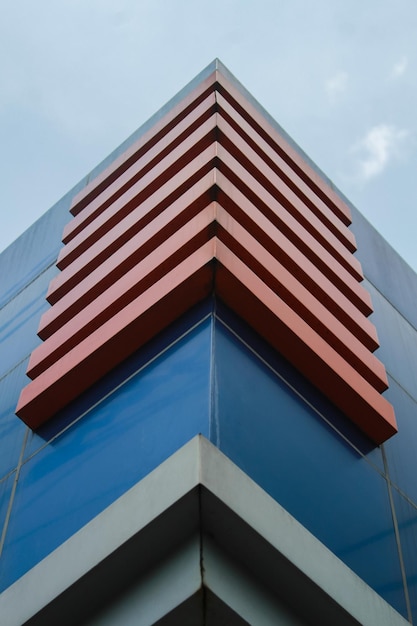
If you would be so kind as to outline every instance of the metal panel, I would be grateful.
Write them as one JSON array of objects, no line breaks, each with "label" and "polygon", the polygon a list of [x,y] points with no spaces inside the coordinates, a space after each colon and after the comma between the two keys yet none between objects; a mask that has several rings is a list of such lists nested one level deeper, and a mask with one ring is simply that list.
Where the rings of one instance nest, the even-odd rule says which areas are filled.
[{"label": "metal panel", "polygon": [[220,323],[216,323],[215,329],[217,428],[212,438],[226,455],[338,556],[346,564],[400,611],[405,613],[405,605],[400,566],[386,483],[381,474],[323,419],[310,404],[284,381]]},{"label": "metal panel", "polygon": [[[181,213],[188,217],[194,216],[193,210],[189,211],[188,207],[204,208],[208,204],[207,199],[214,184],[216,173],[212,168],[207,174],[203,175],[177,198],[172,196],[173,187],[177,188],[178,180],[170,181],[169,189],[163,188],[150,198],[135,209],[75,260],[50,283],[47,298],[52,304],[56,303],[73,288],[77,286],[96,271],[104,279],[107,259],[110,259],[108,271],[112,271],[114,260],[114,255],[123,256],[123,246],[131,247],[135,241],[140,249],[146,242],[145,251],[153,248],[160,238],[154,239],[155,235],[160,233],[168,236],[179,227],[183,225]],[[144,241],[143,234],[149,236],[149,242]],[[179,184],[187,183],[187,178]],[[168,217],[166,226],[163,222]]]},{"label": "metal panel", "polygon": [[[357,283],[353,283],[353,290],[347,290],[349,297],[331,280],[285,235],[283,231],[274,224],[232,183],[220,172],[216,173],[216,182],[218,189],[217,199],[220,204],[227,209],[228,213],[243,226],[278,260],[285,266],[292,275],[296,278],[348,328],[373,352],[379,345],[375,327],[363,314],[364,300],[361,292],[357,292]],[[344,292],[347,284],[343,281]]]},{"label": "metal panel", "polygon": [[409,598],[411,614],[414,624],[417,620],[417,507],[411,503],[395,489],[393,489],[393,499],[398,526],[404,564],[406,580]]},{"label": "metal panel", "polygon": [[[172,176],[179,172],[188,174],[188,180],[193,173],[193,166],[198,170],[206,165],[207,161],[215,158],[214,131],[216,124],[216,115],[214,115],[164,158],[156,163],[152,170],[147,173],[121,196],[106,208],[75,237],[61,250],[57,264],[60,269],[67,267],[78,255],[89,247],[131,211],[156,192],[160,194],[160,188],[167,182],[172,184]],[[181,183],[175,181],[174,191]]]},{"label": "metal panel", "polygon": [[81,190],[73,199],[71,206],[71,214],[76,215],[114,180],[123,174],[138,157],[144,146],[148,149],[149,143],[154,144],[175,125],[190,111],[211,93],[219,73],[215,70],[205,77],[194,86],[184,88],[185,93],[178,103],[178,97],[174,97],[168,104],[148,122],[154,122],[149,129],[149,124],[145,124],[137,131],[141,134],[136,141],[132,135],[133,143],[128,140],[130,144],[120,155],[113,159],[109,165],[90,180],[88,186]]},{"label": "metal panel", "polygon": [[[348,229],[349,209],[324,180],[320,181],[309,165],[273,130],[268,138],[264,127],[250,102],[246,111],[234,86],[216,71],[180,104],[150,129],[73,201],[74,220],[64,233],[65,244],[57,263],[63,273],[51,283],[47,298],[54,306],[43,318],[38,331],[47,341],[33,352],[27,374],[34,379],[23,391],[16,412],[34,428],[52,416],[193,305],[213,291],[267,339],[378,444],[397,431],[392,406],[379,394],[387,385],[384,367],[371,353],[377,345],[376,333],[366,318],[372,309],[368,292],[359,284],[363,277],[361,265],[353,255],[356,240]],[[226,199],[222,206],[207,202]]]},{"label": "metal panel", "polygon": [[351,223],[351,214],[350,209],[340,196],[328,183],[323,177],[318,174],[289,141],[272,126],[266,118],[253,103],[239,91],[233,83],[225,78],[222,73],[218,72],[219,91],[238,111],[263,137],[282,157],[288,164],[312,189],[347,226]]},{"label": "metal panel", "polygon": [[352,252],[356,249],[355,237],[351,231],[341,228],[341,224],[347,225],[349,221],[340,219],[304,181],[295,170],[290,167],[277,150],[272,147],[231,105],[221,94],[217,93],[216,98],[222,117],[233,127],[236,132],[242,135],[275,172],[280,178],[323,222],[335,235],[339,237]]},{"label": "metal panel", "polygon": [[209,425],[211,322],[211,317],[185,335],[104,399],[86,415],[27,460],[22,468],[3,554],[0,575],[0,585],[3,589],[28,570],[198,433],[208,434]]},{"label": "metal panel", "polygon": [[[168,132],[163,134],[158,142],[147,149],[141,150],[137,156],[137,160],[125,171],[110,184],[97,196],[92,200],[82,212],[78,213],[76,218],[69,222],[64,229],[63,242],[67,243],[92,221],[103,210],[115,201],[134,184],[138,181],[162,159],[176,149],[192,133],[199,137],[205,128],[210,128],[210,124],[206,126],[206,120],[214,115],[215,93],[210,93],[204,101],[198,105],[195,109]],[[183,146],[178,152],[182,155],[186,151]]]},{"label": "metal panel", "polygon": [[16,418],[15,413],[16,401],[22,388],[26,383],[25,373],[27,366],[27,359],[16,366],[5,376],[0,379],[0,440],[1,444],[0,465],[0,480],[13,469],[17,467],[24,439],[24,434],[27,429],[26,425]]},{"label": "metal panel", "polygon": [[368,383],[302,319],[289,307],[234,255],[219,242],[217,246],[217,255],[226,271],[222,272],[217,271],[216,277],[217,293],[231,308],[241,316],[294,365],[364,431],[378,444],[397,432],[393,406]]}]

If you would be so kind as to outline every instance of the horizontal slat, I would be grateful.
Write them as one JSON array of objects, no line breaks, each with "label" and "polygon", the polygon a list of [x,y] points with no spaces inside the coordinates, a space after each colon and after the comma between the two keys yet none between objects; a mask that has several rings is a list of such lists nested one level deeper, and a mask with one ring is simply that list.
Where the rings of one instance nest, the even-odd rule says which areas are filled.
[{"label": "horizontal slat", "polygon": [[215,93],[213,92],[183,119],[145,152],[124,172],[109,185],[88,204],[83,211],[67,224],[64,230],[63,242],[67,243],[84,228],[101,212],[108,206],[114,202],[135,183],[139,180],[162,159],[170,153],[190,135],[203,126],[204,122],[214,114],[215,100]]},{"label": "horizontal slat", "polygon": [[[79,253],[93,243],[95,238],[99,237],[101,230],[110,225],[112,219],[115,220],[117,215],[128,210],[126,207],[129,203],[129,196],[132,192],[128,192],[119,199],[120,200],[108,208],[112,209],[110,217],[108,212],[104,211],[100,216],[98,225],[95,221],[84,231],[69,244],[64,249],[61,254],[59,263],[61,267],[69,262],[76,257],[77,252]],[[335,244],[336,248],[332,248],[329,244],[333,236],[325,232],[320,234],[319,227],[314,229],[315,237],[319,236],[322,244],[325,242],[332,251],[337,255],[340,262],[355,275],[358,280],[362,278],[360,266],[356,259],[348,253],[341,252],[340,247],[337,249],[337,240]],[[298,210],[297,215],[300,220],[302,216],[304,224],[306,224],[304,215],[308,210],[306,211],[305,207],[298,206]],[[242,178],[245,178],[241,165],[237,163],[237,167],[240,171]],[[136,202],[140,202],[140,197],[134,196]],[[223,154],[219,150],[219,155]]]},{"label": "horizontal slat", "polygon": [[[17,411],[20,416],[34,427],[49,417],[86,389],[140,345],[163,328],[180,311],[184,311],[211,290],[210,275],[200,273],[214,255],[227,272],[216,271],[216,293],[296,366],[343,411],[378,443],[396,431],[395,421],[391,405],[306,323],[277,296],[220,241],[212,239],[86,338],[27,386],[22,392]],[[194,276],[192,290],[188,281]],[[167,307],[167,295],[171,296]]]},{"label": "horizontal slat", "polygon": [[[247,181],[256,181],[256,188],[262,187],[272,197],[326,250],[346,269],[358,280],[363,280],[362,270],[359,262],[346,248],[318,219],[288,188],[283,189],[283,183],[275,173],[261,161],[257,154],[241,141],[233,145],[233,153],[229,147],[222,146],[222,137],[220,137],[220,145],[218,151],[219,160],[227,165],[232,161],[234,164],[233,171],[252,188],[252,184]],[[292,195],[291,200],[283,195],[286,190]]]},{"label": "horizontal slat", "polygon": [[381,392],[388,387],[385,369],[372,353],[322,304],[276,259],[249,233],[220,206],[217,208],[217,222],[223,227],[218,232],[218,238],[222,241],[278,296],[305,322],[332,347],[349,363],[376,389]]},{"label": "horizontal slat", "polygon": [[281,156],[289,165],[312,189],[347,226],[351,223],[351,215],[349,207],[316,170],[303,157],[300,149],[296,149],[293,145],[280,134],[276,127],[269,123],[264,114],[255,106],[231,83],[219,72],[217,72],[217,81],[219,91],[255,129]]},{"label": "horizontal slat", "polygon": [[82,279],[77,281],[74,287],[64,295],[47,311],[42,316],[38,332],[41,339],[46,339],[55,332],[65,323],[113,284],[139,262],[209,204],[211,200],[211,191],[215,176],[214,169],[178,199],[169,205],[148,224],[141,229],[102,263]]},{"label": "horizontal slat", "polygon": [[213,287],[213,270],[210,265],[215,253],[215,239],[212,239],[147,290],[58,361],[30,383],[22,390],[16,411],[17,415],[32,428],[37,428],[87,389],[122,361],[138,349],[172,322],[211,292]]},{"label": "horizontal slat", "polygon": [[[299,200],[307,206],[322,223],[326,227],[340,240],[351,253],[357,249],[354,235],[340,218],[328,207],[281,157],[246,121],[225,99],[222,95],[218,94],[217,98],[220,107],[219,112],[219,128],[231,143],[235,143],[236,132],[240,135],[249,146],[260,156],[279,178],[282,184],[281,189],[284,196],[288,195],[288,202],[295,204],[292,194],[296,195]],[[250,155],[246,152],[245,156],[250,159]],[[284,189],[288,186],[289,192]],[[229,148],[229,144],[223,144]]]},{"label": "horizontal slat", "polygon": [[[210,224],[219,224],[223,227],[218,236],[222,239],[227,232],[226,244],[271,288],[304,320],[360,372],[362,376],[381,392],[387,388],[385,371],[381,364],[339,320],[328,310],[279,262],[218,203],[212,203],[154,249],[145,258],[133,267],[70,319],[32,353],[27,373],[32,378],[37,376],[54,362],[135,298],[150,285],[194,250],[203,240],[200,236],[210,238],[217,231],[208,228]],[[131,250],[136,250],[133,244]]]},{"label": "horizontal slat", "polygon": [[142,152],[147,150],[182,119],[205,98],[208,94],[213,92],[218,75],[215,71],[192,90],[164,115],[153,124],[151,128],[142,135],[107,167],[83,188],[73,199],[70,210],[72,214],[76,215],[114,180],[123,174],[130,165],[139,158]]},{"label": "horizontal slat", "polygon": [[378,392],[332,348],[284,303],[221,242],[217,242],[216,256],[221,264],[216,273],[216,292],[224,301],[266,339],[274,348],[278,350],[374,441],[380,443],[397,432],[395,417],[391,404]]},{"label": "horizontal slat", "polygon": [[374,351],[379,345],[375,327],[350,299],[311,262],[285,235],[282,231],[278,228],[226,178],[222,173],[218,171],[216,179],[219,190],[217,197],[220,204],[228,209],[229,213],[263,244],[265,248],[287,268],[321,302],[343,323],[356,335],[369,350]]},{"label": "horizontal slat", "polygon": [[[215,139],[216,115],[213,115],[171,152],[158,163],[114,202],[98,213],[95,219],[91,222],[61,250],[57,264],[60,269],[67,267],[77,255],[85,250],[96,241],[121,219],[158,189],[177,173],[183,170],[187,170],[189,164],[196,158],[202,157],[206,148],[211,148]],[[89,207],[84,210],[88,212]]]},{"label": "horizontal slat", "polygon": [[[144,177],[136,181],[134,188],[144,194],[135,196],[139,202],[153,189],[151,185],[162,184],[168,175],[174,173],[170,168],[175,166],[175,171],[184,166],[192,148],[216,125],[225,133],[221,139],[232,153],[270,193],[276,197],[329,252],[335,256],[344,267],[361,279],[360,267],[356,259],[340,245],[340,240],[343,236],[343,230],[339,230],[339,239],[306,207],[294,193],[240,136],[219,115],[213,115],[162,160],[157,162],[150,172],[146,169],[148,153],[135,169],[136,180],[141,172],[145,172]],[[115,181],[107,190],[89,205],[85,209],[73,222],[73,228],[80,234],[63,248],[59,257],[58,265],[62,270],[78,252],[80,252],[93,242],[91,238],[100,236],[102,230],[92,221],[94,216],[103,215],[103,211],[109,206],[110,198],[117,198],[116,192],[119,187],[119,181]],[[350,231],[345,228],[344,245],[353,246]],[[126,195],[131,195],[128,188],[120,198],[119,205],[127,206]],[[82,220],[91,227],[80,231]],[[115,207],[116,200],[111,204]],[[161,181],[157,180],[160,175]]]},{"label": "horizontal slat", "polygon": [[215,217],[215,202],[211,204],[201,211],[144,258],[70,319],[50,337],[33,351],[29,363],[27,374],[32,378],[38,376],[66,353],[119,313],[126,306],[152,285],[173,269],[213,236],[215,230],[208,227],[213,224]]},{"label": "horizontal slat", "polygon": [[358,282],[361,278],[361,268],[359,263],[355,258],[355,271],[348,272],[345,267],[324,248],[264,187],[220,145],[218,167],[248,199],[260,209],[277,228],[281,229],[294,244],[301,251],[360,309],[366,316],[373,311],[369,294]]},{"label": "horizontal slat", "polygon": [[[278,229],[220,172],[212,170],[182,196],[167,206],[164,211],[130,238],[99,266],[82,277],[71,272],[74,263],[53,280],[55,284],[59,281],[60,287],[68,290],[42,317],[38,333],[44,340],[48,337],[105,289],[127,271],[157,245],[161,242],[164,236],[168,236],[183,224],[185,220],[207,204],[202,194],[213,197],[213,184],[217,184],[218,198],[250,232],[255,233],[262,244],[294,274],[307,288],[321,302],[361,340],[370,350],[374,350],[378,345],[375,328],[341,291],[305,257],[283,233]],[[133,212],[95,246],[98,255],[99,244],[110,245],[108,239],[117,240],[124,228],[128,231],[132,224]],[[68,289],[67,281],[74,285],[72,289]],[[149,208],[144,206],[142,211],[146,213]]]},{"label": "horizontal slat", "polygon": [[[52,280],[46,297],[52,304],[56,302],[80,281],[108,258],[141,229],[160,213],[184,194],[188,188],[194,193],[193,186],[205,180],[205,175],[212,177],[213,166],[216,150],[214,144],[200,154],[188,167],[169,180],[165,184],[113,226],[109,227],[109,231],[73,260],[71,264]],[[110,221],[107,216],[102,216],[105,222]]]}]

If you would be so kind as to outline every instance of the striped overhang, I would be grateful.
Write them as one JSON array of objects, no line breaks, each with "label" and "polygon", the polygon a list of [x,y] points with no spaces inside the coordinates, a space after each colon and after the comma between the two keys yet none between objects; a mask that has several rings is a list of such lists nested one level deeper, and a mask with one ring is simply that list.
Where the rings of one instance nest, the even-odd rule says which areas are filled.
[{"label": "striped overhang", "polygon": [[49,286],[47,297],[52,306],[41,318],[39,336],[45,341],[32,353],[27,372],[32,381],[22,390],[16,413],[32,428],[38,427],[200,300],[214,293],[283,355],[378,445],[397,431],[392,405],[381,394],[387,387],[385,368],[372,353],[379,346],[375,329],[367,317],[372,311],[370,296],[361,284],[364,274],[354,254],[355,240],[350,228],[350,209],[327,183],[288,142],[234,83],[216,69],[75,197],[70,208],[73,217],[64,230],[64,245],[56,265],[62,270]]}]

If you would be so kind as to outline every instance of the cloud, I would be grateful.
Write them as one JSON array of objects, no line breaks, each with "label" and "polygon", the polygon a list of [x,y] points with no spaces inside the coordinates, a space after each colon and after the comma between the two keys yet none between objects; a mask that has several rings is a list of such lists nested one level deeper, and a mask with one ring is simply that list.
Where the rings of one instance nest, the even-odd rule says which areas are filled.
[{"label": "cloud", "polygon": [[392,67],[391,77],[396,78],[400,77],[401,76],[406,72],[408,64],[408,59],[405,55]]},{"label": "cloud", "polygon": [[339,71],[332,77],[328,79],[325,83],[325,91],[331,102],[335,102],[340,95],[346,91],[348,82],[348,74],[343,71]]},{"label": "cloud", "polygon": [[404,143],[409,134],[408,130],[399,129],[391,125],[381,124],[371,128],[363,138],[358,143],[353,146],[352,151],[359,155],[358,166],[358,176],[362,181],[366,181],[382,173],[390,162],[394,159],[400,157]]}]

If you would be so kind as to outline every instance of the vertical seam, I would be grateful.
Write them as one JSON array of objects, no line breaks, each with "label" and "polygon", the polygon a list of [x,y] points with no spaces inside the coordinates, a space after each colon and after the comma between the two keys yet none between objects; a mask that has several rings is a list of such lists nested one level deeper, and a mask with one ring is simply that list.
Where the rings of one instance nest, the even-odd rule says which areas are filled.
[{"label": "vertical seam", "polygon": [[26,429],[23,439],[21,451],[19,457],[14,480],[5,519],[2,534],[0,540],[0,557],[1,557],[3,550],[4,545],[9,523],[10,518],[15,496],[16,491],[21,469],[23,462],[23,457],[29,433],[29,428]]},{"label": "vertical seam", "polygon": [[216,368],[215,340],[216,326],[216,300],[214,300],[213,308],[212,321],[211,343],[210,352],[210,409],[209,438],[218,448],[220,444],[220,439],[217,409],[216,395],[217,393]]},{"label": "vertical seam", "polygon": [[398,522],[396,514],[388,468],[388,462],[386,457],[384,445],[381,445],[381,449],[387,484],[388,494],[396,541],[403,586],[408,620],[413,625],[413,617],[411,607],[404,561],[399,529]]}]

